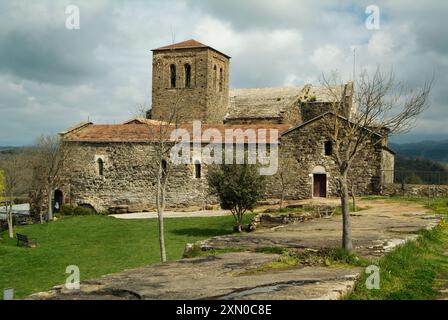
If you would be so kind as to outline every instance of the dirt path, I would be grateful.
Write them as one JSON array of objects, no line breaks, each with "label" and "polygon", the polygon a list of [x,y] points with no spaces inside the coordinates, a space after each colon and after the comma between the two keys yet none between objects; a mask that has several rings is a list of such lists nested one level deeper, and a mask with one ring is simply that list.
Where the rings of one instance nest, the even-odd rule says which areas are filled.
[{"label": "dirt path", "polygon": [[[358,268],[313,266],[309,267],[295,267],[287,269],[271,269],[261,272],[248,272],[278,259],[279,255],[245,252],[238,252],[183,260],[125,271],[82,283],[81,290],[70,291],[60,288],[33,296],[34,299],[260,299],[338,299],[351,289],[362,270]],[[415,203],[403,204],[375,201],[365,201],[359,204],[373,207],[353,215],[352,220],[353,239],[357,252],[364,256],[379,257],[398,244],[416,237],[417,230],[433,227],[439,221],[436,217],[421,206]],[[341,235],[341,216],[335,216],[291,225],[273,230],[262,230],[249,234],[213,238],[203,242],[204,245],[219,248],[237,247],[248,248],[279,246],[283,247],[306,248],[339,247]]]}]

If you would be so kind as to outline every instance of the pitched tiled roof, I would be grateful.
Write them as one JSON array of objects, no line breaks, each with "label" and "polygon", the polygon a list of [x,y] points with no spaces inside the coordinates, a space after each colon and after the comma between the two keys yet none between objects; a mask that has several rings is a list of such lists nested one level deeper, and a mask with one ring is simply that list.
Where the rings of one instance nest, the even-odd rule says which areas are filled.
[{"label": "pitched tiled roof", "polygon": [[226,116],[225,120],[240,119],[274,118],[281,118],[286,109],[296,102],[302,94],[304,87],[281,87],[279,88],[264,88],[236,89],[230,91],[229,108],[228,114]]},{"label": "pitched tiled roof", "polygon": [[123,122],[123,124],[147,124],[154,125],[161,124],[165,124],[167,123],[159,120],[148,119],[140,117],[137,117]]},{"label": "pitched tiled roof", "polygon": [[92,124],[91,122],[81,122],[67,129],[62,132],[58,133],[61,135],[63,135],[80,130],[85,127]]},{"label": "pitched tiled roof", "polygon": [[322,86],[318,86],[307,85],[299,87],[258,88],[242,89],[235,89],[230,91],[229,104],[229,111],[224,120],[249,119],[281,119],[285,111],[290,107],[294,107],[299,101],[308,102],[311,98],[313,102],[329,102],[334,101],[334,94],[341,97],[344,91],[344,85],[337,86],[333,86],[329,88]]},{"label": "pitched tiled roof", "polygon": [[295,126],[288,129],[283,132],[282,135],[286,135],[296,130],[300,130],[302,128],[307,126],[312,123],[321,119],[329,115],[332,116],[336,116],[343,121],[351,123],[353,125],[355,125],[364,130],[368,130],[369,131],[374,135],[381,137],[382,136],[378,133],[373,131],[367,127],[363,127],[359,125],[340,115],[336,115],[333,111],[328,111],[324,113],[319,115],[314,118]]},{"label": "pitched tiled roof", "polygon": [[[84,127],[80,130],[63,135],[64,140],[74,142],[152,142],[160,140],[160,131],[164,132],[164,139],[169,139],[171,133],[175,128],[174,126],[168,127],[165,125],[154,124],[138,123],[131,123],[127,124],[103,125],[97,125],[91,124]],[[224,125],[202,124],[202,143],[212,142],[214,140],[204,137],[204,132],[208,129],[215,129],[219,131],[224,139],[227,129],[233,130],[240,129],[236,135],[246,141],[245,131],[252,128],[257,134],[257,142],[261,142],[266,141],[262,135],[258,136],[258,129],[266,129],[266,140],[269,140],[269,130],[278,130],[278,138],[285,131],[290,128],[290,125],[267,124],[245,125]],[[192,124],[182,124],[178,128],[187,130],[190,134],[191,140],[193,136],[193,128]]]},{"label": "pitched tiled roof", "polygon": [[154,51],[161,51],[172,50],[183,49],[204,48],[208,48],[213,50],[229,58],[231,58],[229,56],[211,47],[201,43],[193,39],[191,39],[185,41],[165,46],[155,49],[151,50]]}]

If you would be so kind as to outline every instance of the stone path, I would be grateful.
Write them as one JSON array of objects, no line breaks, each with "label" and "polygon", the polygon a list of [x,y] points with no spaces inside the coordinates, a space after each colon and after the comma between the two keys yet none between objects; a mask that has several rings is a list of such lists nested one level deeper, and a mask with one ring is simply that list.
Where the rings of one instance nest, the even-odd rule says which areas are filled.
[{"label": "stone path", "polygon": [[[362,270],[358,268],[346,267],[300,266],[287,269],[272,269],[261,272],[247,272],[278,259],[279,255],[245,252],[239,252],[183,260],[125,271],[82,282],[80,290],[71,291],[58,287],[49,292],[32,295],[31,299],[338,299],[350,291]],[[416,232],[423,228],[431,228],[438,222],[438,218],[418,204],[398,204],[386,202],[374,201],[359,204],[372,206],[372,209],[361,211],[352,217],[352,226],[354,242],[357,251],[363,256],[379,257],[398,244],[416,237]],[[248,248],[274,246],[318,248],[327,247],[339,247],[341,235],[341,216],[333,217],[295,224],[273,230],[260,230],[255,233],[213,238],[203,243],[213,247],[222,248],[235,246]]]}]

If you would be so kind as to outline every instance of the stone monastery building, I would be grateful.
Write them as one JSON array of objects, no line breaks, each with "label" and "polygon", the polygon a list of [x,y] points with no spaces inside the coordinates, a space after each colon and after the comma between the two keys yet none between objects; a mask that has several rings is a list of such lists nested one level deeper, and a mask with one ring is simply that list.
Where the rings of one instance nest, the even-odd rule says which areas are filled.
[{"label": "stone monastery building", "polygon": [[[152,107],[145,118],[135,118],[119,124],[109,125],[82,123],[61,133],[62,137],[74,151],[75,156],[71,157],[66,178],[54,195],[56,202],[90,206],[99,211],[120,212],[132,212],[153,210],[155,206],[156,183],[154,159],[155,155],[154,147],[160,140],[159,129],[162,122],[171,122],[174,108],[183,128],[192,131],[192,121],[201,120],[203,129],[212,128],[222,133],[227,129],[255,129],[278,130],[279,166],[277,174],[268,177],[267,198],[278,198],[281,192],[280,177],[287,169],[288,183],[285,193],[286,199],[338,196],[337,169],[331,155],[333,146],[322,130],[324,117],[330,113],[333,100],[326,87],[307,84],[299,87],[229,89],[230,56],[192,39],[153,50]],[[349,178],[354,186],[358,195],[380,193],[383,186],[393,181],[394,153],[387,147],[387,136],[378,136],[371,139],[380,139],[381,143],[370,143],[356,159],[349,174]],[[173,165],[168,180],[166,202],[168,207],[206,206],[217,202],[208,194],[207,181],[207,166],[198,159],[188,164]],[[353,105],[353,84],[349,82],[343,85],[332,88],[344,103],[342,115],[348,118],[355,111]],[[204,137],[202,143],[210,143]]]}]

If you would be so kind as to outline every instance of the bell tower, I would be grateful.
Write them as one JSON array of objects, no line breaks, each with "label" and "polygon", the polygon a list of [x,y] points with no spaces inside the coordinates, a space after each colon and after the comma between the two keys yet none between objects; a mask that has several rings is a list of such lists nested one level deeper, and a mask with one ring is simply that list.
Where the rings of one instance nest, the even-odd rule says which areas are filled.
[{"label": "bell tower", "polygon": [[173,114],[174,110],[178,110],[181,122],[190,122],[194,120],[200,120],[204,123],[221,124],[227,112],[229,99],[229,67],[230,57],[208,46],[194,40],[189,40],[153,50],[152,103],[151,118],[157,120],[168,120]]}]

